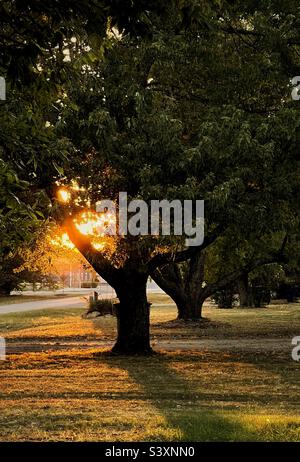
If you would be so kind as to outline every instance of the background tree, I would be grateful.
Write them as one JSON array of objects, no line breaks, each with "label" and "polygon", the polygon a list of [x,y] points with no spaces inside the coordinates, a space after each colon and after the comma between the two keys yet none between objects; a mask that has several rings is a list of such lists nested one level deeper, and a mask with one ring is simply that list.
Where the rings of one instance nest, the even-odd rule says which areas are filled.
[{"label": "background tree", "polygon": [[[187,111],[184,119],[187,126],[185,138],[194,144],[190,154],[192,161],[191,165],[196,179],[204,189],[198,191],[206,198],[206,225],[215,224],[220,237],[226,232],[236,246],[241,237],[251,242],[251,252],[247,254],[250,263],[256,243],[264,233],[268,232],[270,241],[264,249],[272,251],[273,238],[269,231],[290,230],[293,225],[298,226],[297,211],[298,189],[297,185],[298,159],[296,146],[299,108],[292,104],[286,86],[291,74],[299,72],[299,32],[297,28],[297,17],[291,13],[295,5],[284,5],[277,3],[259,5],[249,2],[241,2],[231,10],[223,4],[219,12],[220,16],[210,25],[214,29],[206,51],[203,46],[203,32],[201,36],[202,53],[196,54],[197,59],[191,60],[193,69],[186,66],[181,74],[182,87],[175,86],[176,90],[174,97],[185,99]],[[178,267],[172,264],[154,272],[153,278],[177,302],[180,317],[199,318],[204,295],[209,291],[202,289],[204,256],[198,255],[199,284],[189,284],[191,272],[196,282],[194,258]],[[227,251],[226,258],[219,265],[226,267],[231,255]],[[193,72],[204,55],[201,68],[198,73]],[[218,38],[218,44],[212,45],[216,34]],[[261,254],[259,245],[254,253]],[[223,273],[224,279],[222,286],[227,280],[227,275]],[[197,21],[192,13],[189,18]],[[241,264],[246,264],[244,257]],[[186,307],[182,308],[184,299]]]}]

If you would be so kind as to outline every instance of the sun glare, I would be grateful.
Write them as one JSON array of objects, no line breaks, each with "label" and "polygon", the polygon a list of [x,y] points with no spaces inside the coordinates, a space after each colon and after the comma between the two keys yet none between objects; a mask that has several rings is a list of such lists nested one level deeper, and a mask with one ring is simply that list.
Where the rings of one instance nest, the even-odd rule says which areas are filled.
[{"label": "sun glare", "polygon": [[95,250],[99,251],[103,251],[104,250],[106,246],[104,242],[94,242],[93,240],[92,245],[93,246]]},{"label": "sun glare", "polygon": [[[116,233],[116,216],[108,210],[96,213],[96,212],[86,209],[74,218],[73,222],[77,230],[83,235],[88,236],[93,247],[99,251],[106,250],[114,247],[113,241],[113,237]],[[57,197],[60,202],[64,203],[68,203],[73,199],[74,204],[76,205],[76,199],[73,198],[70,190],[78,192],[86,189],[82,187],[74,180],[68,189],[64,186],[59,188],[57,191]],[[59,244],[65,247],[72,249],[74,246],[70,240],[67,233],[65,233],[59,237]],[[90,201],[85,202],[86,207],[90,207]]]},{"label": "sun glare", "polygon": [[98,213],[90,211],[85,211],[78,216],[74,221],[74,223],[78,231],[82,234],[90,237],[92,246],[97,250],[100,251],[104,250],[112,246],[112,238],[109,234],[109,230],[113,236],[115,230],[116,220],[114,215],[108,212],[104,213]]},{"label": "sun glare", "polygon": [[85,211],[76,219],[74,221],[75,226],[81,234],[92,236],[103,236],[107,234],[108,229],[112,229],[115,225],[115,218],[112,214],[106,213],[102,213],[102,214],[90,211]]},{"label": "sun glare", "polygon": [[52,244],[53,244],[58,247],[63,247],[71,250],[76,249],[74,245],[71,241],[67,233],[65,231],[65,233],[54,235],[56,236],[52,239],[51,240]]},{"label": "sun glare", "polygon": [[63,203],[68,203],[70,201],[71,197],[71,195],[69,191],[63,188],[62,188],[58,190],[57,195],[59,201]]}]

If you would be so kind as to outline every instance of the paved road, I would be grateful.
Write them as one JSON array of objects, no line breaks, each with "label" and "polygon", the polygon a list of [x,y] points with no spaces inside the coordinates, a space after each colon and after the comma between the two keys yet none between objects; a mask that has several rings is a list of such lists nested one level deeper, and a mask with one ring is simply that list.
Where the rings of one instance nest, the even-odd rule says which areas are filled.
[{"label": "paved road", "polygon": [[39,310],[51,308],[69,308],[67,307],[76,308],[84,308],[86,305],[86,300],[82,297],[77,297],[66,297],[68,298],[59,297],[56,299],[42,300],[19,303],[6,304],[0,305],[0,314],[14,313],[19,312],[17,313],[35,310]]},{"label": "paved road", "polygon": [[[65,308],[69,307],[76,308],[82,308],[86,307],[86,300],[93,292],[90,288],[86,293],[82,293],[78,296],[66,297],[59,297],[47,300],[41,300],[26,302],[6,304],[0,304],[0,315],[2,314],[22,312],[52,308]],[[99,294],[99,298],[115,298],[116,295],[112,288],[108,287],[102,287]],[[156,288],[149,285],[148,289],[148,293],[163,293],[160,289],[156,291]],[[155,306],[168,306],[170,303],[162,303],[160,304],[155,304]],[[43,292],[39,291],[39,295],[47,295],[47,292]],[[31,294],[28,291],[27,294]]]},{"label": "paved road", "polygon": [[[73,296],[73,297],[44,300],[33,301],[27,302],[6,304],[0,305],[0,314],[15,313],[30,311],[35,310],[41,310],[51,308],[82,308],[86,308],[86,297],[82,296],[78,297]],[[169,306],[173,303],[156,303],[152,305],[156,307],[162,307]],[[106,298],[105,294],[98,297],[100,298]]]}]

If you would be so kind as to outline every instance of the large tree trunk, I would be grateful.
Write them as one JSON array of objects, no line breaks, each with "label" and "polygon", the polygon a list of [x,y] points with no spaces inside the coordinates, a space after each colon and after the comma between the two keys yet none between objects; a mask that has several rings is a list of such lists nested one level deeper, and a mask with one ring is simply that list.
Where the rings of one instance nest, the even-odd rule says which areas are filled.
[{"label": "large tree trunk", "polygon": [[238,280],[237,282],[237,286],[239,295],[240,305],[242,307],[252,307],[253,305],[253,297],[251,287],[249,286],[249,282],[248,273],[244,273]]},{"label": "large tree trunk", "polygon": [[0,297],[3,296],[9,296],[11,291],[12,290],[10,286],[0,286]]},{"label": "large tree trunk", "polygon": [[74,225],[73,221],[70,218],[65,222],[65,226],[70,238],[74,244],[99,275],[110,285],[114,288],[119,299],[119,303],[116,307],[116,311],[118,323],[117,332],[117,341],[113,348],[113,353],[130,355],[141,354],[149,354],[153,352],[150,345],[150,325],[149,306],[146,294],[146,288],[148,276],[148,272],[147,268],[139,269],[142,265],[138,252],[133,252],[124,265],[120,268],[116,268],[105,255],[95,249],[92,245],[89,238],[79,233]]},{"label": "large tree trunk", "polygon": [[190,294],[189,296],[187,295],[182,299],[180,303],[177,303],[178,313],[178,319],[187,321],[191,320],[195,321],[202,318],[202,309],[204,301],[198,295],[200,294]]},{"label": "large tree trunk", "polygon": [[204,276],[204,252],[197,252],[187,263],[179,265],[175,264],[171,264],[155,270],[151,275],[160,288],[170,296],[176,304],[178,312],[177,318],[188,321],[189,320],[200,320],[202,316],[202,307],[205,300],[202,284]]},{"label": "large tree trunk", "polygon": [[117,340],[112,350],[114,353],[123,354],[141,354],[146,355],[152,353],[150,342],[150,305],[147,300],[146,292],[147,276],[143,275],[129,274],[126,278],[127,280],[119,282],[115,289],[120,303],[116,305],[117,323]]},{"label": "large tree trunk", "polygon": [[6,268],[2,266],[2,270],[0,274],[0,296],[9,296],[10,294],[15,288],[17,284],[16,281],[17,278],[13,272],[12,268],[8,266],[6,271],[5,272]]}]

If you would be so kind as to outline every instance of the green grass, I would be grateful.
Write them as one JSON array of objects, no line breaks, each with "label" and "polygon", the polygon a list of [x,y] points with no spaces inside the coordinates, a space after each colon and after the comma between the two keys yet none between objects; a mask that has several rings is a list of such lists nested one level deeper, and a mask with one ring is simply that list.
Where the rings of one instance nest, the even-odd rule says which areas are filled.
[{"label": "green grass", "polygon": [[[0,316],[0,334],[6,337],[8,345],[22,345],[19,354],[9,354],[7,361],[0,361],[0,441],[198,441],[300,441],[299,392],[299,364],[292,361],[290,355],[290,343],[293,335],[300,335],[299,305],[272,306],[261,310],[221,310],[206,306],[204,315],[212,321],[199,326],[184,326],[169,322],[176,316],[175,306],[152,307],[152,335],[175,346],[174,351],[163,351],[156,345],[159,354],[148,358],[113,357],[97,347],[97,341],[112,341],[115,335],[115,318],[108,317],[92,320],[81,319],[79,309],[53,309]],[[228,342],[222,350],[213,347],[179,352],[175,341],[179,340],[188,344],[189,340]],[[230,342],[238,340],[253,343],[258,347],[255,353],[245,348],[233,348]],[[282,350],[264,346],[264,339],[272,339],[286,345]],[[29,347],[46,343],[44,350],[35,352]],[[154,303],[164,303],[161,299],[154,296]],[[61,347],[66,342],[71,342],[66,350]]]},{"label": "green grass", "polygon": [[53,294],[45,295],[27,295],[23,293],[19,295],[3,296],[0,297],[0,311],[1,309],[1,305],[8,305],[21,303],[32,302],[43,300],[50,300],[54,299],[56,300],[60,298],[78,297],[78,294],[74,293],[70,293],[66,294],[62,293],[54,295]]},{"label": "green grass", "polygon": [[43,300],[47,300],[57,298],[57,296],[51,295],[44,295],[46,296],[38,295],[27,295],[21,294],[23,295],[18,295],[4,296],[6,297],[1,296],[0,299],[0,308],[2,304],[3,305],[21,303],[35,301]]}]

